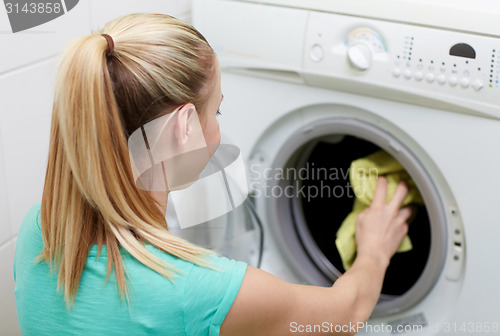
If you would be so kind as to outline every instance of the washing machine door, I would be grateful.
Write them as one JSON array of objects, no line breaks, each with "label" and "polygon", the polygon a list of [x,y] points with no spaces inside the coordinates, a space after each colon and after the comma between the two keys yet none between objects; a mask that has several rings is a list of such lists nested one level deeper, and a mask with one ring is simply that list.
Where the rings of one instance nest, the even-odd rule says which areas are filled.
[{"label": "washing machine door", "polygon": [[249,266],[260,267],[262,257],[263,245],[263,235],[262,224],[255,211],[254,205],[250,199],[246,199],[238,208],[229,213],[198,225],[182,229],[177,223],[175,210],[170,210],[167,204],[167,222],[169,226],[169,230],[178,236],[191,242],[197,245],[214,251],[223,256],[228,258],[246,262]]},{"label": "washing machine door", "polygon": [[248,195],[248,183],[246,169],[239,148],[231,143],[224,135],[221,143],[196,182],[187,188],[170,192],[168,200],[166,218],[169,230],[178,236],[187,240],[197,245],[214,251],[229,258],[243,261],[252,266],[259,267],[261,263],[263,246],[263,231],[261,222],[253,204]]},{"label": "washing machine door", "polygon": [[[388,153],[401,163],[416,184],[424,201],[423,205],[415,206],[414,217],[410,225],[409,236],[413,244],[413,250],[394,255],[387,271],[379,302],[372,316],[386,316],[409,309],[425,298],[443,274],[448,247],[453,243],[457,251],[462,251],[463,241],[450,241],[449,227],[459,227],[456,211],[448,217],[446,209],[455,209],[447,203],[452,197],[446,182],[416,143],[391,123],[364,111],[349,107],[332,105],[317,105],[309,107],[303,117],[312,121],[293,125],[293,115],[274,125],[272,134],[283,134],[286,128],[289,135],[277,144],[274,137],[264,138],[255,147],[254,156],[260,156],[268,174],[256,183],[261,196],[257,201],[258,209],[267,214],[266,221],[274,225],[269,225],[270,239],[276,244],[289,269],[302,283],[314,285],[329,286],[344,273],[343,262],[334,242],[340,226],[353,209],[354,197],[350,183],[350,166],[352,161],[382,150]],[[444,273],[449,281],[456,281],[458,273],[453,273],[450,266]],[[464,257],[458,253],[449,263],[458,265]],[[462,229],[456,229],[452,236],[457,238]],[[306,109],[293,112],[299,114]]]}]

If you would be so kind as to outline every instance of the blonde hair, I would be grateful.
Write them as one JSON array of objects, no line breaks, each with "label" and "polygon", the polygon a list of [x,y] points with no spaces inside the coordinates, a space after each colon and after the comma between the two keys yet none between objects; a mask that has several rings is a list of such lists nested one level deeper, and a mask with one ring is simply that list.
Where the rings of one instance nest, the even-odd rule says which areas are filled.
[{"label": "blonde hair", "polygon": [[[100,252],[104,243],[107,249],[107,280],[114,269],[121,298],[128,300],[128,290],[120,249],[120,245],[141,263],[169,279],[173,277],[175,269],[148,251],[144,243],[148,243],[165,252],[193,263],[208,267],[205,255],[209,252],[177,237],[168,231],[166,221],[156,202],[148,192],[140,190],[135,185],[129,159],[127,140],[131,133],[145,123],[182,104],[191,102],[202,112],[206,98],[206,87],[212,77],[215,56],[211,47],[195,28],[170,16],[161,14],[133,14],[118,18],[106,24],[102,30],[74,41],[63,53],[55,91],[48,162],[41,207],[41,222],[43,241],[43,250],[38,259],[47,261],[53,270],[58,270],[58,289],[63,287],[68,309],[74,301],[92,241],[96,241]],[[107,56],[108,42],[100,33],[111,35],[115,45],[113,53]]]}]

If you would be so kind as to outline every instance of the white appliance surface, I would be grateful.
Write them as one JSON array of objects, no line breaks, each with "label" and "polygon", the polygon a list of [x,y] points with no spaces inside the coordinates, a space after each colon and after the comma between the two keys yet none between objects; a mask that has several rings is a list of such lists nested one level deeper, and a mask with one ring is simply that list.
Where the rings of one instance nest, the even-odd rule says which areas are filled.
[{"label": "white appliance surface", "polygon": [[259,0],[242,0],[249,2],[270,5],[315,10],[390,21],[462,31],[488,35],[499,35],[500,29],[497,23],[500,12],[500,2],[493,0],[480,0],[476,1],[460,0],[379,0],[375,1],[367,0],[346,1],[340,0],[268,0],[264,2]]},{"label": "white appliance surface", "polygon": [[[366,13],[368,1],[280,1],[194,0],[193,22],[213,46],[221,64],[224,101],[222,105],[221,130],[240,147],[250,169],[256,165],[264,170],[283,162],[283,156],[297,140],[333,121],[362,125],[369,124],[365,137],[403,161],[409,152],[429,178],[428,188],[435,190],[436,206],[442,213],[439,221],[432,220],[434,252],[442,248],[442,259],[435,261],[431,250],[429,264],[440,264],[431,275],[431,285],[417,300],[375,313],[370,321],[371,325],[421,325],[421,330],[401,332],[405,335],[437,335],[458,334],[461,328],[470,334],[499,333],[500,293],[497,288],[500,275],[493,256],[500,255],[500,245],[495,240],[500,234],[500,214],[497,210],[500,181],[496,176],[500,162],[500,89],[498,84],[500,68],[500,31],[487,23],[500,20],[499,5],[490,1],[470,2],[460,1],[379,1],[380,6],[400,6],[393,11]],[[299,261],[289,255],[294,252],[279,234],[277,202],[273,197],[257,197],[255,201],[265,228],[265,250],[262,268],[290,281],[311,283],[300,271]],[[444,7],[454,10],[458,18],[474,17],[485,11],[484,20],[459,20],[453,15],[434,15]],[[429,15],[418,12],[411,13],[412,20],[402,19],[398,14],[423,5]],[[431,207],[430,196],[424,195],[426,205]],[[381,130],[382,137],[374,137],[374,130]],[[411,174],[419,169],[405,166]],[[392,335],[379,331],[375,335]]]},{"label": "white appliance surface", "polygon": [[0,218],[0,246],[8,240],[11,235],[10,220],[7,193],[7,183],[5,177],[5,171],[3,155],[2,150],[2,140],[1,129],[0,131],[0,214],[2,214]]}]

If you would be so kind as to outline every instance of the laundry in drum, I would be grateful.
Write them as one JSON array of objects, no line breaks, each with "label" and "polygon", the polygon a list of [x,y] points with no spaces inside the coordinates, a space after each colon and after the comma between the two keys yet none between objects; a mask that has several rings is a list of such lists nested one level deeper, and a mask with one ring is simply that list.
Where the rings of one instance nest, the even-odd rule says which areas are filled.
[{"label": "laundry in drum", "polygon": [[[416,185],[402,165],[387,152],[380,150],[368,156],[356,160],[352,162],[349,170],[351,185],[354,191],[355,198],[352,212],[346,217],[337,232],[337,237],[335,242],[345,270],[348,270],[352,265],[356,256],[356,251],[357,247],[355,238],[356,222],[357,215],[370,205],[374,197],[378,176],[384,176],[387,180],[387,202],[392,198],[400,181],[404,181],[408,187],[408,193],[402,204],[404,206],[412,204],[423,205],[424,203]],[[413,247],[409,237],[405,236],[397,252],[403,252],[410,251]]]}]

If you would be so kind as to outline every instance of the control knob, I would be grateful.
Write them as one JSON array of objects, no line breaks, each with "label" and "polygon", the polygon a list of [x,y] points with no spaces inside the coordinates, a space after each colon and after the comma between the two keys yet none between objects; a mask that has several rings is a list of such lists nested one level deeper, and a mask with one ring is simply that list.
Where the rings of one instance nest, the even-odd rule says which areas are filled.
[{"label": "control knob", "polygon": [[377,53],[383,53],[387,50],[383,41],[377,33],[368,28],[358,28],[358,29],[351,31],[347,39],[347,57],[351,66],[358,71],[365,71],[370,68],[374,57]]},{"label": "control knob", "polygon": [[369,46],[364,43],[356,43],[348,48],[348,58],[352,66],[356,69],[362,71],[369,69],[371,65],[372,59],[373,57]]}]

